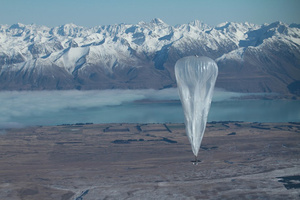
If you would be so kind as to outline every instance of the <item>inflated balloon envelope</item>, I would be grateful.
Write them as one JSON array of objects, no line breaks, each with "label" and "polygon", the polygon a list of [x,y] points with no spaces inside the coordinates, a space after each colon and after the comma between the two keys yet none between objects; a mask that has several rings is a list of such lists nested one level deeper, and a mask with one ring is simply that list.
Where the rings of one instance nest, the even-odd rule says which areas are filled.
[{"label": "inflated balloon envelope", "polygon": [[183,109],[185,118],[185,122],[186,130],[187,135],[191,144],[192,150],[195,156],[195,161],[197,164],[197,158],[200,147],[205,130],[207,118],[211,103],[211,101],[216,80],[218,73],[218,68],[216,63],[211,59],[207,57],[189,56],[180,59],[176,62],[175,67],[175,73],[179,94]]}]

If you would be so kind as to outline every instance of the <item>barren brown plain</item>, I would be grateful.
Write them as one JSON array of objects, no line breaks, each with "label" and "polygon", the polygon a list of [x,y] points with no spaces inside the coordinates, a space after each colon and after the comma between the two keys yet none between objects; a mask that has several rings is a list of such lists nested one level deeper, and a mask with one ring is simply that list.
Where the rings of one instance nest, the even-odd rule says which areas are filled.
[{"label": "barren brown plain", "polygon": [[208,123],[199,154],[198,159],[202,161],[196,165],[192,165],[193,156],[189,142],[185,133],[184,124],[107,124],[69,125],[42,127],[31,127],[19,129],[11,129],[0,132],[0,199],[7,200],[46,200],[50,199],[63,200],[134,199],[300,199],[300,123],[258,123],[236,122],[216,122]]}]

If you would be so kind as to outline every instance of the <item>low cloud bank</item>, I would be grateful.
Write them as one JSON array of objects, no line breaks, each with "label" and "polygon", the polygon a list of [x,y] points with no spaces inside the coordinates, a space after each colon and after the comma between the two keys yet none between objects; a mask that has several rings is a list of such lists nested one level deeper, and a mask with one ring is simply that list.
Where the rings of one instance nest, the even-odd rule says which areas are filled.
[{"label": "low cloud bank", "polygon": [[[155,101],[164,100],[179,100],[178,92],[176,88],[169,88],[171,89],[157,90],[148,89],[146,90],[102,90],[80,91],[76,90],[58,91],[6,91],[0,92],[0,98],[1,102],[0,111],[0,128],[20,128],[29,125],[53,125],[58,123],[57,119],[64,119],[60,123],[72,122],[72,120],[67,118],[75,118],[78,114],[78,120],[92,120],[93,118],[97,118],[97,114],[106,113],[107,117],[101,120],[106,123],[113,122],[116,117],[110,111],[107,107],[113,107],[122,110],[119,106],[141,100],[151,100]],[[225,90],[216,89],[214,94],[213,101],[215,102],[228,100],[233,97],[239,97],[246,94],[223,91]],[[123,113],[129,111],[124,109],[122,114],[120,111],[119,115],[123,117],[121,120],[136,114],[132,113]],[[140,115],[132,117],[140,118],[148,115],[151,110],[140,110]],[[97,110],[97,113],[93,113],[93,110]],[[134,118],[130,119],[134,122]]]}]

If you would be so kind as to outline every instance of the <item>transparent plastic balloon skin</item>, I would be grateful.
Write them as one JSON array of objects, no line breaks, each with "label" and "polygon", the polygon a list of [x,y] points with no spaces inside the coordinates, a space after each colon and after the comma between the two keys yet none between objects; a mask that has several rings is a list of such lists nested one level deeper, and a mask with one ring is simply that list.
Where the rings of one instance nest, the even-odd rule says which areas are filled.
[{"label": "transparent plastic balloon skin", "polygon": [[187,135],[191,144],[193,153],[197,157],[200,147],[205,130],[207,118],[211,103],[211,101],[216,80],[218,73],[218,68],[216,63],[211,59],[207,57],[188,56],[180,59],[176,62],[175,67],[175,73],[179,94],[183,109],[185,118],[185,123]]}]

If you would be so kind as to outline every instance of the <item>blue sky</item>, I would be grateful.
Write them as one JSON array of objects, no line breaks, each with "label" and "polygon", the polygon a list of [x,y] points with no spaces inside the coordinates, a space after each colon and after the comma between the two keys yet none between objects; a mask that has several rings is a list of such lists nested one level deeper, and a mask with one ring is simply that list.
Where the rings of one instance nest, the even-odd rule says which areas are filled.
[{"label": "blue sky", "polygon": [[300,24],[300,0],[145,0],[51,0],[1,0],[0,13],[0,24],[6,24],[10,25],[19,22],[25,24],[29,24],[33,23],[52,27],[68,23],[72,23],[83,26],[90,27],[100,25],[104,25],[125,23],[134,24],[140,21],[148,22],[155,18],[160,18],[168,24],[173,25],[187,23],[196,19],[201,21],[210,25],[216,25],[225,21],[240,22],[249,22],[257,24],[269,23],[277,21],[281,21],[287,23],[296,23]]}]

